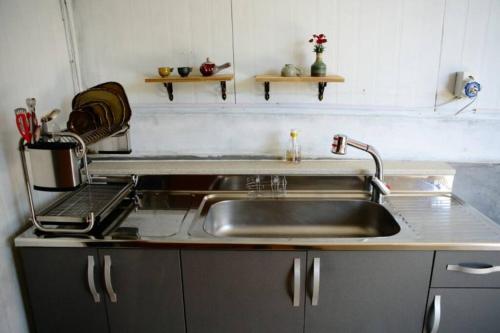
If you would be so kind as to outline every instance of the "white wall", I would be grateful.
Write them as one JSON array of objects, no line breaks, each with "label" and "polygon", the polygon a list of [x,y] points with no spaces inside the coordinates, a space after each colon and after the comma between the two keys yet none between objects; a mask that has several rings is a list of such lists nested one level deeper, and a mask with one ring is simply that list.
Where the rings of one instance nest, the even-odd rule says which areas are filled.
[{"label": "white wall", "polygon": [[17,107],[25,107],[26,97],[37,97],[39,114],[56,107],[68,110],[73,90],[63,24],[58,0],[0,0],[0,7],[0,187],[0,332],[9,333],[13,332],[20,333],[28,331],[12,254],[12,239],[26,220],[28,209],[17,144],[19,139],[13,110]]},{"label": "white wall", "polygon": [[[132,126],[134,151],[136,155],[171,154],[212,156],[219,155],[280,155],[286,143],[288,132],[291,127],[300,128],[304,154],[310,157],[328,157],[330,136],[335,132],[343,132],[376,145],[386,158],[399,159],[474,161],[500,161],[500,148],[493,143],[500,141],[500,84],[500,43],[500,0],[352,0],[210,0],[151,0],[138,2],[131,0],[72,0],[84,89],[105,80],[116,80],[124,84],[134,108]],[[307,40],[311,33],[325,32],[329,39],[324,57],[330,73],[345,75],[345,84],[328,84],[323,103],[317,100],[317,87],[312,84],[271,84],[271,101],[263,99],[263,86],[254,81],[255,74],[278,73],[284,63],[295,63],[308,69],[315,57]],[[236,79],[228,85],[228,99],[224,102],[219,98],[220,89],[217,84],[174,84],[174,102],[169,102],[162,84],[144,84],[144,77],[154,75],[158,66],[198,65],[208,56],[218,63],[232,61]],[[483,90],[476,104],[456,117],[454,113],[469,101],[461,100],[439,106],[453,98],[448,89],[455,83],[451,74],[460,70],[474,71],[483,84]]]}]

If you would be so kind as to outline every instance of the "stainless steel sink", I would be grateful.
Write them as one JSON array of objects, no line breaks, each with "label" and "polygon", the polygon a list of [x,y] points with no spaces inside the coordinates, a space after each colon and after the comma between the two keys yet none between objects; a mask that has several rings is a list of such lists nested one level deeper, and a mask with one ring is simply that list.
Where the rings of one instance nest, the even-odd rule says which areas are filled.
[{"label": "stainless steel sink", "polygon": [[392,215],[381,205],[369,201],[359,200],[323,200],[301,199],[273,199],[252,199],[226,200],[210,203],[200,210],[198,224],[202,223],[203,231],[215,237],[277,238],[305,238],[358,237],[362,238],[392,236],[400,231],[400,227]]}]

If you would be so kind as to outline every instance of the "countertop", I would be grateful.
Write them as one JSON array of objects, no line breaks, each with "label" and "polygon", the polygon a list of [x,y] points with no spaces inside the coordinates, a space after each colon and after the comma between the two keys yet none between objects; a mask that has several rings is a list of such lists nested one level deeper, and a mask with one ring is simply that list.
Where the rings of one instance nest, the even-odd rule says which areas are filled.
[{"label": "countertop", "polygon": [[[199,206],[189,205],[183,208],[140,209],[127,216],[120,226],[138,231],[130,235],[116,232],[103,236],[92,236],[84,235],[75,237],[38,234],[31,226],[15,239],[15,245],[22,247],[137,247],[270,249],[366,250],[500,250],[500,226],[460,199],[452,195],[449,189],[440,187],[439,183],[429,182],[429,176],[453,179],[454,169],[444,162],[389,162],[385,163],[386,174],[395,187],[392,194],[385,197],[383,205],[394,217],[401,229],[396,235],[384,237],[352,238],[262,238],[218,237],[206,233],[203,237],[193,229],[204,230]],[[93,161],[90,172],[96,175],[187,175],[254,175],[259,174],[272,175],[364,175],[372,172],[372,161],[307,160],[297,165],[275,160],[126,160],[113,161]],[[360,200],[365,200],[370,196],[364,191],[343,191]],[[335,195],[343,195],[338,191],[334,191],[331,200],[335,200]],[[409,191],[404,185],[409,183],[413,189]],[[316,194],[312,191],[307,194],[313,198]],[[244,197],[251,194],[244,192],[239,192]],[[294,194],[289,191],[285,196]]]},{"label": "countertop", "polygon": [[393,236],[365,238],[244,238],[207,236],[203,237],[191,236],[190,231],[196,223],[202,223],[197,217],[198,209],[156,210],[141,210],[131,213],[122,223],[121,227],[137,228],[137,238],[133,239],[117,237],[112,234],[103,238],[88,236],[69,237],[52,235],[42,236],[35,234],[33,226],[15,239],[16,246],[55,247],[155,247],[178,248],[229,248],[252,249],[280,249],[285,250],[298,249],[339,250],[500,250],[500,226],[495,223],[453,195],[443,195],[419,196],[399,195],[387,197],[383,205],[392,213],[401,228],[400,232]]}]

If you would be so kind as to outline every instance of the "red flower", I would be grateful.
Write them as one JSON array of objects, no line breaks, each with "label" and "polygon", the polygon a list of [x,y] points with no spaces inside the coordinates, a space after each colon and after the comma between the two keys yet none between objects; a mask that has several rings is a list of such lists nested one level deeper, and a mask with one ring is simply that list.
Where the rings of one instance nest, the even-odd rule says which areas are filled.
[{"label": "red flower", "polygon": [[319,44],[322,44],[327,42],[326,38],[319,38],[315,41]]},{"label": "red flower", "polygon": [[318,48],[322,50],[323,50],[323,44],[327,42],[326,35],[324,34],[312,34],[313,38],[309,39],[310,44],[311,43],[315,42],[316,45],[314,46],[315,50]]}]

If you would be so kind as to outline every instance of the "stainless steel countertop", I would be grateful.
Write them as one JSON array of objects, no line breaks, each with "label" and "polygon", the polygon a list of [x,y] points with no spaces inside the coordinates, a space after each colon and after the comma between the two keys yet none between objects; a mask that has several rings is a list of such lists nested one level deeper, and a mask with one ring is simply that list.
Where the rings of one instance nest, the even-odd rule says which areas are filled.
[{"label": "stainless steel countertop", "polygon": [[312,249],[335,250],[500,250],[500,227],[475,209],[449,193],[411,194],[400,192],[387,197],[383,205],[393,214],[401,228],[400,232],[394,236],[366,238],[240,238],[205,236],[207,237],[193,237],[189,232],[194,223],[200,223],[197,219],[197,209],[151,210],[141,210],[131,213],[122,224],[123,227],[135,227],[138,231],[138,239],[115,239],[111,236],[100,239],[88,236],[71,237],[49,236],[37,236],[31,227],[15,239],[16,246],[23,247],[154,247],[181,248],[230,248],[253,249]]}]

